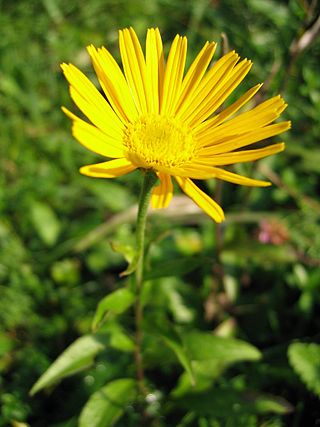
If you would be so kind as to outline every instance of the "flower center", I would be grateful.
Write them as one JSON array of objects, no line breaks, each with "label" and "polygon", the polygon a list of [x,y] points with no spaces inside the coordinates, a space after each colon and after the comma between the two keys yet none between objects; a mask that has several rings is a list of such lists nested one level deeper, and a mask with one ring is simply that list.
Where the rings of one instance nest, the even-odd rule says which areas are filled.
[{"label": "flower center", "polygon": [[127,158],[135,165],[142,168],[166,171],[171,168],[178,167],[190,161],[194,157],[196,150],[196,145],[189,127],[174,118],[170,118],[158,115],[150,115],[152,114],[141,117],[133,123],[128,124],[124,132],[124,144],[127,149]]}]

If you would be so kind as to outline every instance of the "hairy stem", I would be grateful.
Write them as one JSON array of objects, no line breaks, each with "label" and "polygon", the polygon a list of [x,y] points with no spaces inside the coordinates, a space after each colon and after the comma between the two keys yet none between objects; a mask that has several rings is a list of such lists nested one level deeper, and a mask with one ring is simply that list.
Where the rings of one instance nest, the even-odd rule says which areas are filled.
[{"label": "hairy stem", "polygon": [[157,176],[152,172],[146,171],[144,175],[144,179],[140,195],[137,219],[136,236],[137,265],[135,273],[136,294],[135,315],[135,351],[134,353],[138,386],[139,391],[142,397],[146,395],[146,390],[144,382],[144,373],[142,353],[142,342],[143,334],[142,330],[143,314],[143,307],[141,301],[141,296],[143,283],[144,263],[145,235],[147,212],[152,190],[157,180]]}]

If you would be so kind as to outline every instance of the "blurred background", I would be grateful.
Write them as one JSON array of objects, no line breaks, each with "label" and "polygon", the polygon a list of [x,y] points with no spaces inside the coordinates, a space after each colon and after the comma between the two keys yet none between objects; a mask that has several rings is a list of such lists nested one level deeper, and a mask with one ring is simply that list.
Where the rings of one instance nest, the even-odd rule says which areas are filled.
[{"label": "blurred background", "polygon": [[[161,283],[166,308],[177,322],[247,340],[263,351],[264,360],[224,376],[224,381],[235,381],[236,387],[255,388],[284,398],[291,406],[285,413],[251,416],[242,426],[311,426],[319,424],[319,352],[317,372],[309,382],[303,378],[288,359],[287,348],[294,341],[319,343],[320,263],[319,181],[320,169],[320,78],[319,3],[313,0],[210,0],[136,0],[132,1],[116,0],[1,0],[0,7],[0,303],[0,426],[65,427],[75,426],[80,409],[91,393],[111,378],[116,378],[132,358],[130,354],[111,353],[88,372],[66,380],[53,391],[30,398],[28,392],[35,381],[58,355],[77,337],[88,332],[97,302],[116,287],[125,264],[122,257],[111,249],[110,241],[131,242],[134,220],[132,207],[137,201],[140,179],[139,172],[112,181],[91,179],[78,174],[79,166],[102,160],[82,147],[71,137],[69,120],[61,112],[61,104],[76,111],[69,98],[68,89],[59,66],[63,62],[72,62],[96,82],[85,47],[89,44],[106,46],[118,61],[118,28],[133,26],[143,44],[147,27],[160,27],[166,50],[176,33],[188,36],[188,64],[207,39],[219,42],[218,58],[222,50],[235,49],[241,56],[250,58],[255,65],[249,75],[228,101],[234,100],[256,83],[266,82],[254,102],[282,93],[289,106],[282,117],[292,120],[292,130],[275,139],[287,142],[287,151],[257,163],[234,166],[234,171],[272,181],[275,185],[265,189],[247,188],[212,180],[201,185],[224,207],[227,221],[219,227],[179,197],[164,216],[152,216],[151,261],[164,266],[167,259],[188,259],[188,268],[182,263],[174,279],[168,275]],[[159,382],[161,364],[151,372],[160,391],[169,390],[181,369],[173,365]],[[226,419],[225,424],[189,424],[199,426],[241,426]],[[177,426],[178,422],[173,415],[161,426]],[[137,425],[129,418],[125,426]]]}]

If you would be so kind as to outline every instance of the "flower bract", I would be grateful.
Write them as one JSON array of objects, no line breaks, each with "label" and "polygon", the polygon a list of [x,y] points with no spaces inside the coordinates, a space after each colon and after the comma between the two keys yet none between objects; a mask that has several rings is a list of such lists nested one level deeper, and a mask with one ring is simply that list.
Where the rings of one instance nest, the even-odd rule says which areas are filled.
[{"label": "flower bract", "polygon": [[138,169],[155,171],[160,182],[153,190],[151,202],[153,208],[164,208],[169,205],[173,194],[173,177],[184,192],[217,223],[223,221],[224,215],[222,208],[192,181],[216,178],[238,184],[252,186],[269,186],[269,182],[244,177],[223,168],[229,165],[257,160],[284,150],[284,143],[277,143],[257,148],[245,148],[286,131],[291,126],[289,121],[274,123],[287,106],[279,95],[267,100],[249,110],[238,112],[250,101],[260,88],[262,84],[255,85],[225,109],[221,108],[227,99],[246,76],[253,64],[247,59],[240,60],[239,55],[233,51],[226,54],[210,66],[216,47],[216,42],[207,42],[186,71],[187,39],[179,35],[174,38],[166,59],[163,50],[163,45],[159,29],[147,30],[145,54],[133,28],[119,31],[119,44],[122,63],[122,69],[106,48],[88,47],[88,52],[103,92],[103,95],[86,76],[72,64],[62,64],[62,69],[70,85],[71,98],[90,122],[83,120],[63,107],[64,112],[73,120],[72,131],[75,138],[88,149],[108,159],[101,163],[84,166],[79,170],[82,174],[99,178],[114,178]]}]

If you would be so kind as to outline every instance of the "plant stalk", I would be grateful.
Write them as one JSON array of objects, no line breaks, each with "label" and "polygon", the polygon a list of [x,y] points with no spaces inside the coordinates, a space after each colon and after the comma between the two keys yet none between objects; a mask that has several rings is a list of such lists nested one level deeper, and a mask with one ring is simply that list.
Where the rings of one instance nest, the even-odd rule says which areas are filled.
[{"label": "plant stalk", "polygon": [[144,171],[144,179],[140,195],[137,219],[136,236],[136,247],[137,265],[135,273],[135,290],[136,294],[135,313],[135,349],[134,354],[135,360],[138,389],[141,396],[145,397],[147,393],[144,381],[144,373],[142,351],[142,344],[143,334],[142,330],[143,314],[143,308],[141,298],[143,284],[144,262],[145,238],[145,232],[148,208],[152,190],[157,180],[157,176],[152,171]]}]

